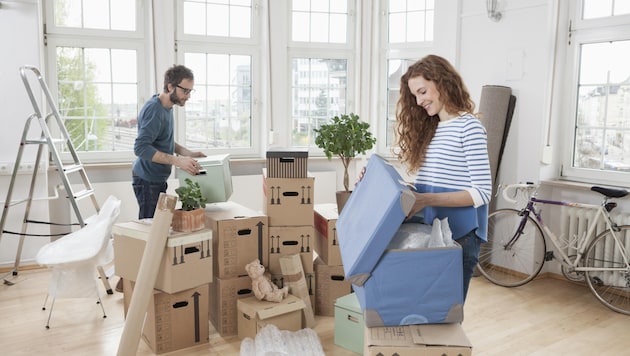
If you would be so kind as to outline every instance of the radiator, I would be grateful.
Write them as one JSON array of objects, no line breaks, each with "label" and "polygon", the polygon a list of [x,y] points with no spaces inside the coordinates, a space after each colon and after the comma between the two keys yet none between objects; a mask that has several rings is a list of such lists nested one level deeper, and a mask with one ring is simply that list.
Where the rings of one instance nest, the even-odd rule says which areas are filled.
[{"label": "radiator", "polygon": [[[568,256],[575,256],[577,253],[577,247],[586,236],[591,225],[597,222],[596,235],[605,230],[606,226],[605,222],[601,218],[596,222],[595,217],[596,211],[572,207],[563,206],[561,210],[561,215],[560,222],[561,226],[560,231],[561,232],[560,239],[564,241],[564,245],[560,246]],[[599,263],[609,266],[623,264],[623,260],[620,254],[619,249],[614,247],[614,240],[609,239],[605,246],[599,246],[595,255]],[[614,221],[619,225],[626,225],[630,224],[630,214],[621,212],[610,213]],[[608,284],[616,283],[607,279],[611,277],[602,273],[598,277],[606,280]],[[626,245],[625,247],[626,251],[630,251],[630,235],[625,240]],[[626,281],[620,280],[615,282],[625,285]],[[630,234],[630,230],[625,233]]]}]

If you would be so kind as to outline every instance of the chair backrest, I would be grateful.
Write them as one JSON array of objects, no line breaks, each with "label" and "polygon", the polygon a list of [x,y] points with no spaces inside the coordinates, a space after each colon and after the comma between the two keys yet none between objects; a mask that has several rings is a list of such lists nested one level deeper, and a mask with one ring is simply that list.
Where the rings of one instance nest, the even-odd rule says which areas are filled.
[{"label": "chair backrest", "polygon": [[120,212],[120,207],[121,201],[111,195],[100,210],[98,215],[91,219],[83,228],[61,238],[42,247],[36,257],[37,262],[42,265],[52,266],[62,264],[68,264],[80,262],[85,262],[97,258],[107,251],[112,233],[112,227],[116,220]]}]

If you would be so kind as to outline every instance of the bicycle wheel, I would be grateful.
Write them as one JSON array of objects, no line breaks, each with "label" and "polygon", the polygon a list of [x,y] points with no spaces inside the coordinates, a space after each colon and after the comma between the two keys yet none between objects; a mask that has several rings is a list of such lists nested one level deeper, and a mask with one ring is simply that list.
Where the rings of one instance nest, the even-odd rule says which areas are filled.
[{"label": "bicycle wheel", "polygon": [[594,269],[599,268],[603,270],[591,270],[585,272],[587,282],[591,290],[598,300],[611,309],[622,314],[630,315],[630,267],[626,262],[630,256],[626,256],[625,262],[621,251],[630,252],[630,226],[619,226],[620,231],[614,232],[618,240],[615,239],[611,231],[605,231],[598,235],[588,248],[584,264],[587,267]]},{"label": "bicycle wheel", "polygon": [[[519,210],[511,209],[500,209],[489,215],[488,222],[488,242],[481,244],[478,268],[482,275],[495,284],[507,287],[514,287],[522,285],[534,279],[540,271],[544,263],[546,248],[544,236],[540,227],[531,217],[522,215]],[[527,219],[520,231],[519,230],[523,219]]]}]

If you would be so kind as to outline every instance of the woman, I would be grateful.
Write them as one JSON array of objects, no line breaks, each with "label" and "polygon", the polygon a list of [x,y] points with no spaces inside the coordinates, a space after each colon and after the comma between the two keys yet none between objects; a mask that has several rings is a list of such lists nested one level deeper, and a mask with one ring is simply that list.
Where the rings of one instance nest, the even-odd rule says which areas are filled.
[{"label": "woman", "polygon": [[401,162],[406,164],[408,173],[417,172],[414,184],[416,188],[416,201],[407,221],[422,221],[430,223],[436,218],[442,219],[447,218],[454,240],[462,246],[463,262],[464,298],[467,294],[469,284],[479,257],[480,243],[487,241],[487,219],[492,183],[487,147],[486,131],[481,123],[473,114],[475,106],[460,76],[451,64],[443,58],[435,55],[429,55],[410,66],[401,78],[400,97],[397,104],[397,120],[396,131],[399,150],[397,155]]}]

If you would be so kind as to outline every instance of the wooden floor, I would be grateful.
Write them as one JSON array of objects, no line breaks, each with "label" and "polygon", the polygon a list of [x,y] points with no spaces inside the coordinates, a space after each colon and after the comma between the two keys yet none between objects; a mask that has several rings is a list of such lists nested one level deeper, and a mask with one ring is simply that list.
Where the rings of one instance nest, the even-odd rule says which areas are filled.
[{"label": "wooden floor", "polygon": [[[593,297],[587,287],[560,280],[548,278],[536,280],[525,286],[510,289],[492,285],[481,277],[474,277],[465,308],[464,328],[473,346],[473,355],[630,355],[629,317],[608,310]],[[9,279],[14,285],[0,285],[0,355],[91,355],[115,355],[123,328],[122,294],[105,295],[103,300],[108,317],[103,319],[99,308],[89,299],[58,299],[53,312],[50,329],[45,328],[48,312],[41,309],[50,275],[47,270],[29,270]],[[166,355],[239,355],[240,340],[236,337],[222,338],[214,333],[209,344],[170,353]],[[326,354],[336,356],[357,355],[334,344],[334,321],[332,317],[317,317],[316,329]],[[141,340],[137,355],[152,355],[151,349]]]}]

